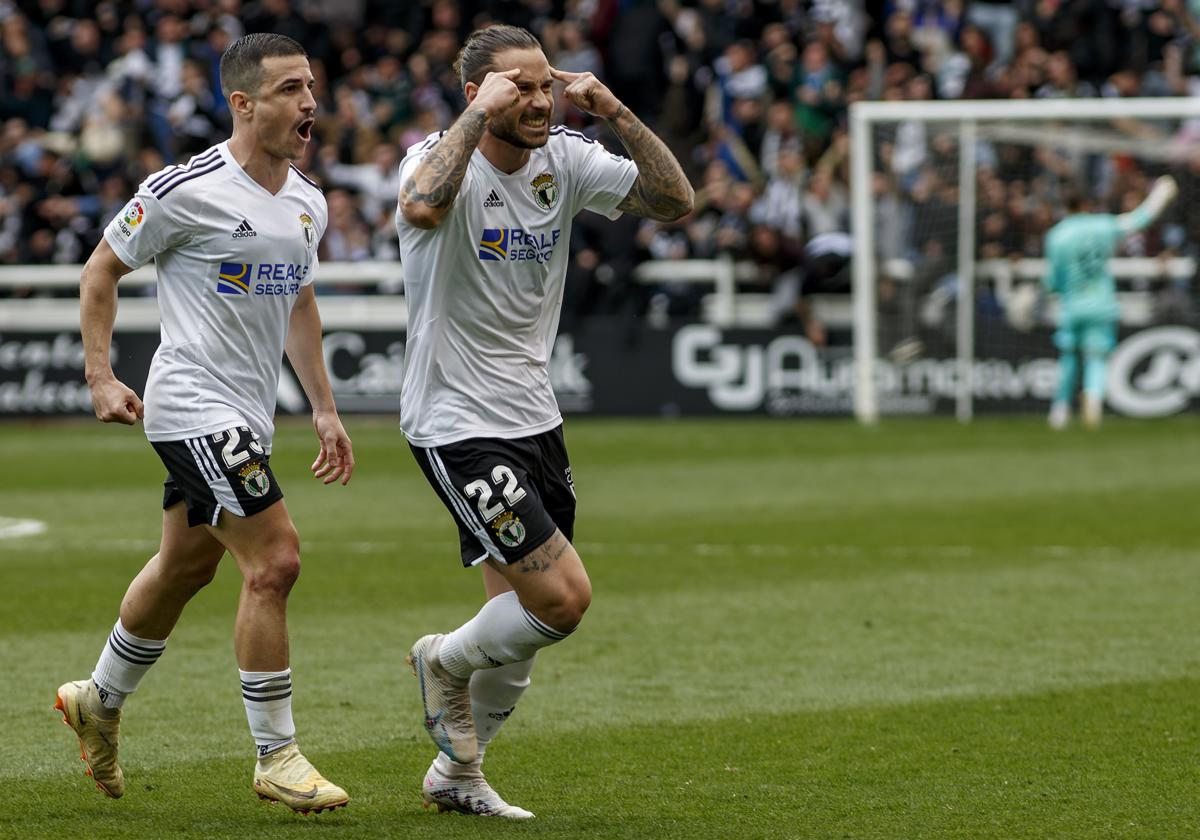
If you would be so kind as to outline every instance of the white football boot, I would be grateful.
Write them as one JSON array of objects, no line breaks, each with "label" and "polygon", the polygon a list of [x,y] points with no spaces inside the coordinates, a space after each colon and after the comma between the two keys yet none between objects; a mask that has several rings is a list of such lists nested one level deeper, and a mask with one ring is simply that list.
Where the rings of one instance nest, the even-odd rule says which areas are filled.
[{"label": "white football boot", "polygon": [[303,814],[316,813],[345,806],[349,800],[348,794],[341,788],[325,779],[301,753],[294,742],[256,761],[253,788],[260,798],[274,802],[282,802],[294,811]]},{"label": "white football boot", "polygon": [[458,764],[471,764],[479,754],[469,692],[469,680],[453,676],[444,670],[437,658],[444,636],[436,634],[424,636],[415,643],[405,661],[411,666],[413,674],[419,678],[424,710],[424,727],[437,748]]},{"label": "white football boot", "polygon": [[125,788],[123,774],[117,762],[121,713],[119,709],[110,711],[103,706],[97,688],[91,679],[65,683],[57,690],[54,708],[62,713],[64,723],[73,729],[79,740],[81,757],[87,766],[87,774],[93,778],[98,789],[111,798],[121,798]]},{"label": "white football boot", "polygon": [[480,816],[501,817],[511,819],[529,819],[535,816],[532,812],[505,802],[488,783],[479,769],[475,768],[450,776],[442,774],[437,768],[438,762],[435,758],[424,778],[422,788],[423,807],[435,806],[438,812],[456,812]]},{"label": "white football boot", "polygon": [[1051,429],[1056,430],[1061,430],[1066,428],[1070,420],[1070,407],[1068,403],[1059,401],[1054,401],[1051,406],[1050,412],[1048,418],[1048,423]]}]

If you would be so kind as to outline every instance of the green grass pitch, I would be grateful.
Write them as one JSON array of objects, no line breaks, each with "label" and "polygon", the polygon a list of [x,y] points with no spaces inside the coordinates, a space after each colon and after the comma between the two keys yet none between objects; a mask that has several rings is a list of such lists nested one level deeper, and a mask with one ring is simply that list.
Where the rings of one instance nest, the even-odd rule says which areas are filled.
[{"label": "green grass pitch", "polygon": [[419,473],[392,420],[349,418],[360,465],[350,487],[322,487],[306,475],[316,444],[304,422],[283,422],[272,459],[302,536],[304,571],[289,606],[297,725],[305,754],[353,795],[349,809],[306,818],[256,800],[249,786],[253,758],[233,659],[231,629],[239,577],[231,561],[187,609],[162,659],[126,707],[122,753],[129,791],[121,801],[106,800],[84,776],[73,735],[49,709],[57,684],[89,675],[129,579],[157,546],[162,468],[139,430],[85,422],[0,425],[0,517],[45,521],[44,534],[0,540],[0,781],[0,838],[199,838],[794,838],[1200,838],[1200,420],[1110,421],[1100,433],[1050,433],[1039,419],[895,421],[867,430],[847,422],[739,420],[654,422],[567,420],[580,506],[576,540],[594,583],[594,604],[578,634],[541,654],[532,688],[488,754],[489,779],[506,798],[539,814],[528,824],[423,812],[417,790],[432,751],[421,728],[417,687],[401,661],[410,642],[425,632],[451,629],[474,613],[482,594],[477,572],[459,568],[451,521]]}]

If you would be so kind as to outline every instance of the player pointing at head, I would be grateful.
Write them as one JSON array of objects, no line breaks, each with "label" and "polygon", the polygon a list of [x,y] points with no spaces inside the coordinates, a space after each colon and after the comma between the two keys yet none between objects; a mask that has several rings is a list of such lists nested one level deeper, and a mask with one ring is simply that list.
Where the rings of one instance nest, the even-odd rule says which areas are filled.
[{"label": "player pointing at head", "polygon": [[[285,612],[287,596],[299,572],[298,536],[269,463],[276,393],[285,350],[312,406],[319,451],[311,471],[326,483],[349,482],[354,465],[351,444],[336,411],[322,355],[321,324],[312,283],[317,264],[317,244],[328,220],[323,193],[289,162],[303,155],[314,121],[313,77],[303,48],[285,35],[255,34],[239,39],[221,56],[221,85],[234,117],[233,137],[182,164],[149,176],[123,212],[113,220],[85,267],[81,281],[81,325],[86,354],[86,373],[99,419],[131,424],[144,417],[145,432],[166,468],[161,547],[131,583],[91,679],[60,686],[56,704],[78,736],[90,771],[103,793],[121,797],[125,780],[116,759],[121,706],[164,650],[167,638],[188,601],[212,579],[226,550],[233,555],[244,577],[233,635],[243,697],[258,757],[252,786],[261,797],[283,802],[297,811],[319,811],[345,805],[347,793],[321,776],[297,749],[291,710],[292,687]],[[119,277],[151,260],[156,260],[162,337],[147,379],[145,402],[114,376],[109,359]]]},{"label": "player pointing at head", "polygon": [[[427,730],[440,750],[424,779],[423,798],[442,809],[519,818],[533,814],[504,802],[482,777],[483,752],[528,685],[536,651],[566,638],[578,625],[592,598],[589,578],[572,543],[576,496],[547,365],[559,320],[573,217],[584,208],[615,218],[622,212],[671,221],[691,211],[694,194],[676,160],[659,140],[591,74],[565,73],[550,67],[537,39],[523,28],[495,26],[471,34],[456,62],[468,106],[451,128],[412,147],[401,164],[398,227],[410,313],[400,423],[420,467],[457,523],[463,566],[482,565],[487,602],[475,617],[449,634],[424,636],[413,645],[409,658],[420,679]],[[558,80],[572,104],[607,121],[633,159],[618,157],[582,135],[551,124],[554,81]]]}]

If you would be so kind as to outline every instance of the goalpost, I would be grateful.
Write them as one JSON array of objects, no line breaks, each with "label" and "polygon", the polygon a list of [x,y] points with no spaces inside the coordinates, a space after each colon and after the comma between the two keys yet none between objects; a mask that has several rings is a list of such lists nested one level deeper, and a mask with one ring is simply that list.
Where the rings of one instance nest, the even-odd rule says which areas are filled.
[{"label": "goalpost", "polygon": [[855,389],[854,412],[860,423],[876,423],[881,415],[949,410],[966,423],[985,402],[989,411],[1028,410],[1052,390],[1054,372],[1047,360],[1053,313],[1036,292],[1044,266],[1040,258],[1044,231],[1060,217],[1066,188],[1083,189],[1104,212],[1125,212],[1132,195],[1143,197],[1155,175],[1171,172],[1181,184],[1181,194],[1157,230],[1131,244],[1111,266],[1119,282],[1123,329],[1162,322],[1155,303],[1162,288],[1181,287],[1195,274],[1194,248],[1200,255],[1200,192],[1200,98],[1103,99],[855,103],[850,109]]}]

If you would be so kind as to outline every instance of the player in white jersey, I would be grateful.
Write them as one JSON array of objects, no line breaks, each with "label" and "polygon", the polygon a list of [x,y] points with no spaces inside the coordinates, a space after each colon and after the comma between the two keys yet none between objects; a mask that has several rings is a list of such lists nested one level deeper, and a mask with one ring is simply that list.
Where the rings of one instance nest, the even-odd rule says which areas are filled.
[{"label": "player in white jersey", "polygon": [[[482,565],[487,602],[475,617],[448,635],[427,635],[415,643],[407,659],[420,679],[427,730],[440,751],[424,778],[422,798],[439,809],[523,819],[534,814],[503,801],[482,777],[483,751],[527,687],[536,651],[565,638],[578,625],[591,600],[591,587],[583,564],[572,543],[576,496],[547,365],[559,320],[573,217],[584,208],[615,218],[623,211],[661,220],[679,219],[693,208],[693,192],[676,160],[662,143],[592,75],[561,72],[551,68],[535,36],[514,26],[494,26],[471,34],[456,64],[469,106],[451,128],[411,148],[400,166],[401,193],[397,220],[410,318],[400,424],[424,473],[457,522],[464,566]],[[578,133],[551,126],[553,80],[565,82],[565,96],[579,108],[607,120],[633,159],[613,155]]]},{"label": "player in white jersey", "polygon": [[[86,355],[86,373],[98,419],[132,425],[143,418],[146,434],[167,468],[161,547],[131,583],[91,679],[65,683],[58,691],[55,705],[79,737],[85,763],[101,791],[114,798],[124,794],[124,776],[116,760],[121,706],[159,656],[186,603],[212,579],[226,550],[233,555],[244,577],[233,636],[248,720],[258,750],[252,787],[261,796],[305,813],[345,806],[347,793],[321,776],[297,749],[292,711],[285,600],[299,573],[298,536],[269,465],[275,400],[285,350],[311,403],[320,450],[311,471],[326,484],[349,481],[354,465],[351,443],[338,417],[323,358],[321,324],[312,282],[317,265],[317,245],[328,220],[323,193],[289,162],[302,156],[314,123],[313,77],[303,47],[285,35],[257,34],[238,39],[221,58],[221,85],[235,119],[232,139],[150,177],[111,224],[84,268],[81,280],[81,325]],[[152,363],[143,400],[115,377],[109,359],[119,277],[153,259],[157,262],[161,341]]]}]

